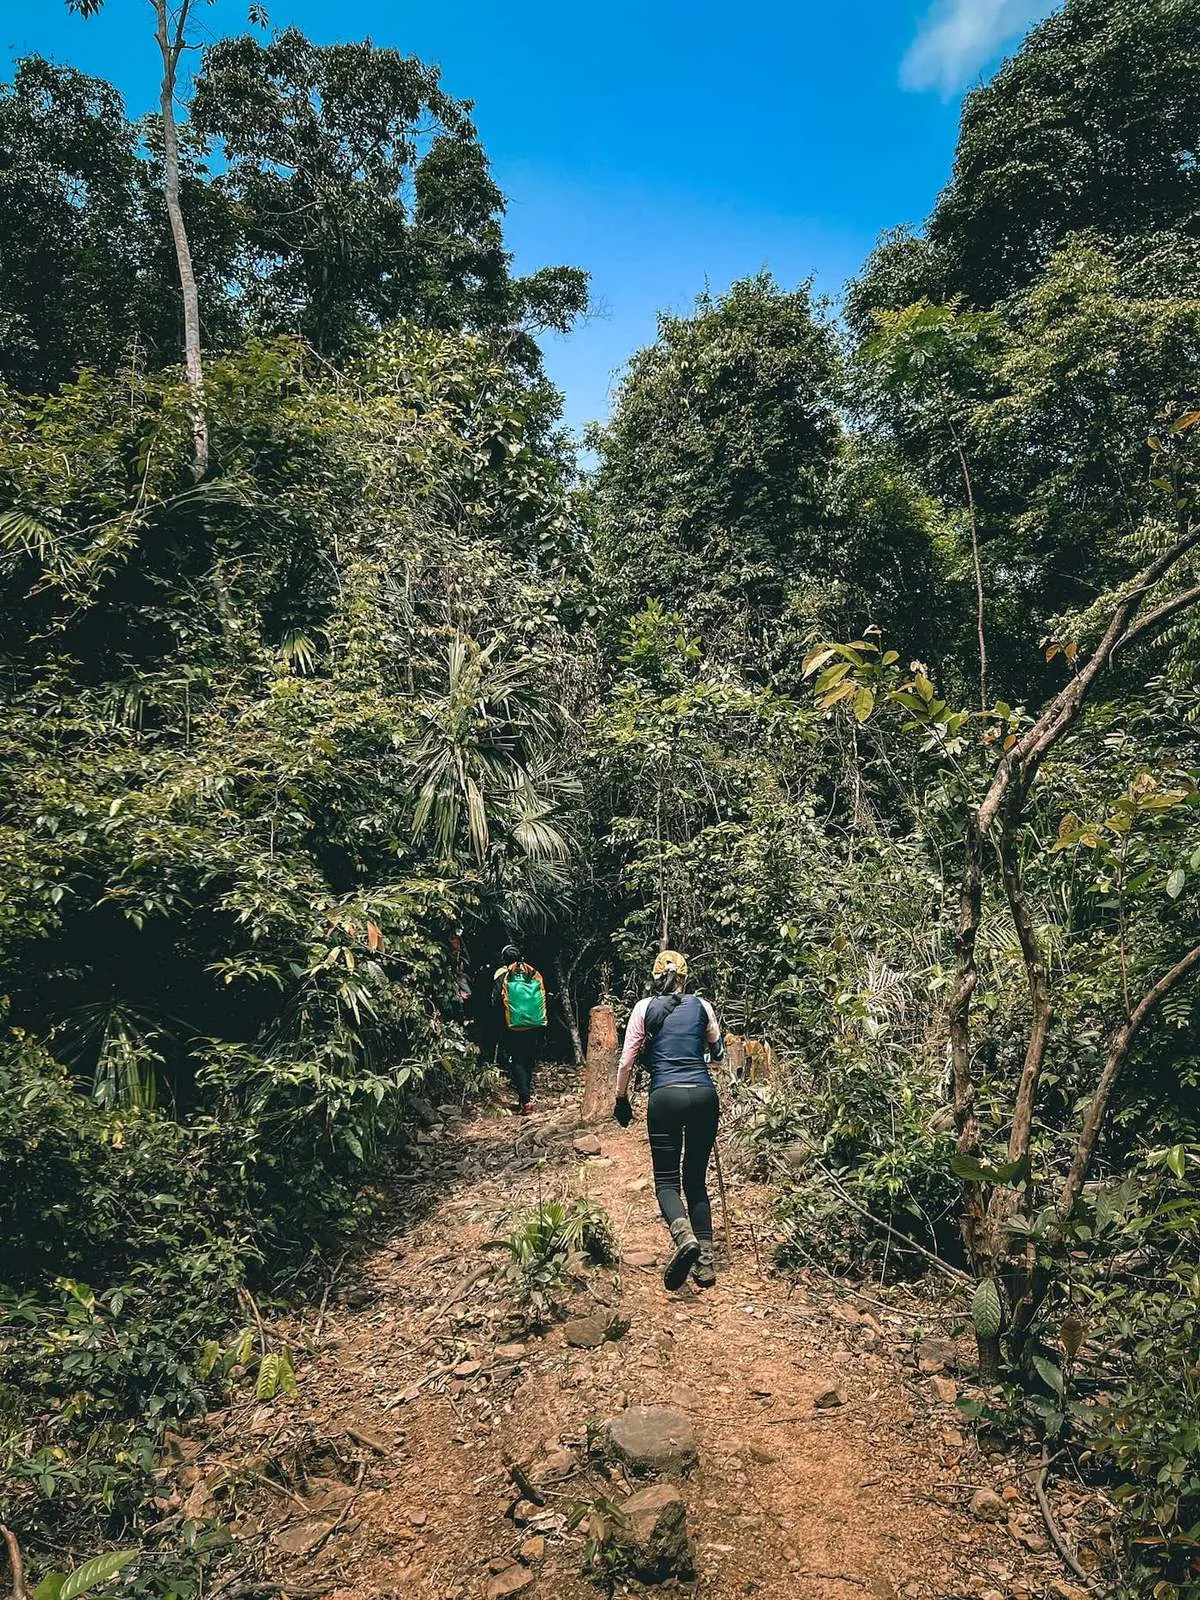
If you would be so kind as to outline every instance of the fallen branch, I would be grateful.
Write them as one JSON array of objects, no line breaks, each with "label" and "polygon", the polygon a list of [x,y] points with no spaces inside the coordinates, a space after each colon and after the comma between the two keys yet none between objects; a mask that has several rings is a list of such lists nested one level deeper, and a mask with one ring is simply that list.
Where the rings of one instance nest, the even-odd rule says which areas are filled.
[{"label": "fallen branch", "polygon": [[0,1524],[0,1533],[6,1546],[12,1577],[12,1600],[29,1600],[29,1595],[25,1584],[23,1556],[17,1537],[7,1526]]},{"label": "fallen branch", "polygon": [[1045,1527],[1060,1557],[1072,1573],[1085,1584],[1089,1584],[1089,1577],[1067,1544],[1055,1521],[1045,1488],[1046,1479],[1051,1462],[1044,1457],[1041,1466],[1034,1479],[1034,1488]]}]

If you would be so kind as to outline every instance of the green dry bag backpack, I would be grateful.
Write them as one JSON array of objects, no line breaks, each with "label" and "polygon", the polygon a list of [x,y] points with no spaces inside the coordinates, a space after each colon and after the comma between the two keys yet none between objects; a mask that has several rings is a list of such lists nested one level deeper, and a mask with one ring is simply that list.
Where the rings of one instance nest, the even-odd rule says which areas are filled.
[{"label": "green dry bag backpack", "polygon": [[507,973],[504,984],[504,999],[506,1022],[509,1029],[515,1031],[545,1027],[547,1020],[546,994],[544,981],[540,973],[531,967],[512,967]]}]

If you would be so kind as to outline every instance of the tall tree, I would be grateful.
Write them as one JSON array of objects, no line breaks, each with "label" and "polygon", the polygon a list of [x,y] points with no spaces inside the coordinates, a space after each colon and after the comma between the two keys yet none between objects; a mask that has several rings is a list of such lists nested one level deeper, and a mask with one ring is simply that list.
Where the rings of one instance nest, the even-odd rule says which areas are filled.
[{"label": "tall tree", "polygon": [[245,272],[240,286],[250,321],[261,327],[297,331],[323,352],[337,355],[370,330],[405,316],[441,330],[462,329],[509,337],[532,365],[538,357],[523,333],[527,325],[566,328],[587,302],[586,275],[570,268],[551,269],[527,279],[513,279],[500,225],[505,205],[469,117],[469,107],[441,90],[437,69],[368,42],[320,46],[290,28],[265,45],[250,36],[222,40],[206,53],[191,109],[194,128],[220,146],[226,167],[218,185],[247,219]]},{"label": "tall tree", "polygon": [[820,318],[807,285],[787,293],[765,275],[735,284],[723,297],[700,296],[693,316],[661,316],[657,342],[634,357],[620,391],[613,421],[600,437],[601,465],[597,481],[600,545],[621,609],[628,616],[652,598],[711,634],[718,629],[744,638],[749,657],[761,652],[761,629],[784,610],[789,580],[810,570],[827,521],[831,474],[842,441],[836,410],[840,389],[839,357],[832,328]]},{"label": "tall tree", "polygon": [[[163,150],[163,191],[174,245],[182,298],[185,364],[192,397],[193,473],[198,481],[208,473],[209,439],[205,403],[198,292],[189,237],[181,205],[179,137],[175,113],[175,103],[179,64],[186,42],[186,29],[194,0],[178,0],[173,7],[169,0],[151,0],[154,16],[156,41],[162,61],[160,96]],[[68,8],[88,18],[102,10],[103,0],[67,0]]]}]

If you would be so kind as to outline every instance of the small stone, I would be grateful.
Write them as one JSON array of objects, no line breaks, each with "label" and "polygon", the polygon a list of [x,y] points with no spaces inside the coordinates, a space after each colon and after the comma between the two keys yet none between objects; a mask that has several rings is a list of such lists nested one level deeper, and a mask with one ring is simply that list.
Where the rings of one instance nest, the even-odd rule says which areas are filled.
[{"label": "small stone", "polygon": [[1088,1600],[1087,1592],[1077,1585],[1059,1579],[1052,1582],[1051,1587],[1052,1594],[1059,1600]]},{"label": "small stone", "polygon": [[607,1341],[620,1340],[629,1329],[629,1322],[614,1311],[606,1310],[581,1318],[569,1321],[563,1325],[563,1335],[567,1344],[579,1348],[598,1348]]},{"label": "small stone", "polygon": [[534,1470],[534,1480],[541,1485],[562,1481],[573,1476],[578,1469],[578,1461],[571,1452],[561,1448],[551,1450],[544,1459]]},{"label": "small stone", "polygon": [[595,1134],[583,1133],[575,1137],[572,1144],[573,1151],[582,1156],[589,1157],[601,1156],[602,1146],[600,1139]]},{"label": "small stone", "polygon": [[525,1540],[518,1551],[522,1560],[527,1563],[533,1563],[541,1561],[545,1554],[546,1542],[543,1535],[533,1535]]},{"label": "small stone", "polygon": [[494,1357],[496,1361],[508,1363],[519,1360],[526,1352],[525,1344],[518,1342],[510,1342],[496,1346],[494,1353]]},{"label": "small stone", "polygon": [[609,1421],[605,1430],[611,1453],[636,1475],[684,1476],[696,1467],[699,1459],[691,1419],[680,1409],[673,1407],[633,1406],[623,1411]]},{"label": "small stone", "polygon": [[970,1505],[971,1514],[979,1521],[1004,1522],[1008,1517],[1008,1509],[1002,1498],[991,1489],[979,1489],[972,1498]]},{"label": "small stone", "polygon": [[955,1371],[958,1365],[958,1353],[955,1341],[939,1337],[929,1336],[921,1340],[918,1349],[918,1366],[921,1373],[930,1375],[945,1371]]},{"label": "small stone", "polygon": [[952,1378],[935,1376],[929,1379],[932,1398],[938,1403],[946,1405],[952,1405],[956,1403],[958,1395],[957,1384]]},{"label": "small stone", "polygon": [[490,1576],[487,1587],[487,1600],[505,1600],[509,1597],[522,1593],[531,1587],[537,1578],[534,1572],[520,1565],[514,1564]]},{"label": "small stone", "polygon": [[413,1526],[417,1528],[424,1528],[428,1522],[428,1513],[423,1510],[418,1510],[410,1513],[409,1519]]},{"label": "small stone", "polygon": [[677,1489],[667,1484],[656,1484],[633,1494],[620,1504],[621,1526],[614,1536],[633,1575],[647,1582],[660,1583],[673,1579],[690,1580],[695,1572],[694,1558],[687,1530],[686,1507]]},{"label": "small stone", "polygon": [[327,1517],[310,1516],[294,1521],[273,1535],[273,1541],[277,1548],[287,1554],[300,1555],[308,1553],[328,1534],[334,1521]]},{"label": "small stone", "polygon": [[658,1253],[652,1250],[644,1249],[637,1249],[626,1252],[622,1258],[624,1263],[632,1267],[644,1269],[656,1267],[659,1259]]},{"label": "small stone", "polygon": [[845,1395],[841,1388],[833,1387],[819,1393],[814,1397],[813,1404],[817,1409],[831,1409],[842,1406],[845,1402]]},{"label": "small stone", "polygon": [[452,1375],[459,1379],[468,1379],[477,1375],[482,1370],[482,1364],[479,1360],[468,1359],[457,1364],[453,1369]]},{"label": "small stone", "polygon": [[1002,1498],[1007,1502],[1014,1502],[1020,1500],[1020,1490],[1013,1484],[1007,1484],[1001,1492]]}]

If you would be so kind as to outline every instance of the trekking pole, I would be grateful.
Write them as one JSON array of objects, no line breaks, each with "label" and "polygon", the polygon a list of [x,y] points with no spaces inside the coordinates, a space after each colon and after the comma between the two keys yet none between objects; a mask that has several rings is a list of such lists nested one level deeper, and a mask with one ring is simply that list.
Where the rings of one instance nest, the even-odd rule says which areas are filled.
[{"label": "trekking pole", "polygon": [[713,1150],[715,1161],[715,1165],[722,1208],[723,1229],[727,1252],[732,1256],[732,1244],[729,1213],[729,1208],[720,1151],[718,1143],[714,1143]]}]

